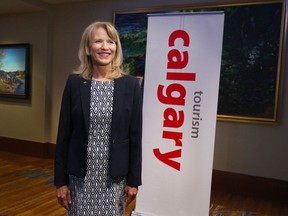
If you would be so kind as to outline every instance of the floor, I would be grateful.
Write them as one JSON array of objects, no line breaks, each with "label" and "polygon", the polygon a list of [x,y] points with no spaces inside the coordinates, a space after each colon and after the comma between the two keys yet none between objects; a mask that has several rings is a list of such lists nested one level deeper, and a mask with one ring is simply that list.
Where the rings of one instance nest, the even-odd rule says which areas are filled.
[{"label": "floor", "polygon": [[[55,189],[53,185],[53,160],[49,159],[44,159],[8,153],[4,152],[0,152],[0,216],[29,215],[37,216],[38,215],[53,215],[58,216],[65,215],[65,210],[56,202],[55,195]],[[211,203],[210,216],[288,216],[288,202],[277,202],[254,197],[248,197],[211,190]],[[125,216],[129,216],[135,205],[134,201],[126,210]]]}]

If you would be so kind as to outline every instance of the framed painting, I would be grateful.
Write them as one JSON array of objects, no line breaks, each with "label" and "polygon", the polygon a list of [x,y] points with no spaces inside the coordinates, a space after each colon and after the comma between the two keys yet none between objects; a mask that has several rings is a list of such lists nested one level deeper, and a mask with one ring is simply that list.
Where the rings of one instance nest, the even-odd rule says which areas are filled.
[{"label": "framed painting", "polygon": [[147,14],[156,13],[165,13],[182,12],[189,13],[205,11],[225,11],[225,16],[222,57],[217,117],[218,120],[226,121],[269,124],[279,124],[280,93],[281,77],[283,67],[284,43],[285,19],[284,21],[285,8],[283,0],[279,0],[271,1],[263,0],[261,1],[244,1],[240,2],[215,4],[216,3],[175,6],[163,8],[143,8],[118,11],[113,11],[113,22],[119,32],[121,41],[123,47],[124,61],[123,65],[126,70],[138,77],[144,77],[145,83],[145,60],[147,29]]},{"label": "framed painting", "polygon": [[29,95],[29,84],[30,62],[30,44],[0,44],[0,97],[11,98],[15,98],[28,99]]}]

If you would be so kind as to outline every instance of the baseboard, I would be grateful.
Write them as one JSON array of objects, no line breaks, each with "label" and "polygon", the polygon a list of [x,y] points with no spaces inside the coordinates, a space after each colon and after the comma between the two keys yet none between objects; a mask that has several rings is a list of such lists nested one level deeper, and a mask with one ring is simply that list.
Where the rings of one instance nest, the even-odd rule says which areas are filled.
[{"label": "baseboard", "polygon": [[48,143],[44,143],[29,141],[17,139],[12,138],[0,137],[0,151],[3,151],[18,154],[43,158],[54,158],[55,154],[55,144]]},{"label": "baseboard", "polygon": [[212,181],[212,190],[219,191],[246,196],[278,201],[281,202],[288,203],[287,194],[288,196],[288,181],[266,178],[248,175],[243,174],[226,172],[226,171],[213,170]]},{"label": "baseboard", "polygon": [[[227,172],[225,171],[213,170],[212,181],[212,190],[221,191],[246,196],[259,197],[265,199],[270,199],[279,201],[284,202],[288,202],[287,196],[288,194],[288,181],[279,180],[266,178],[234,173]],[[55,158],[55,149],[56,145],[49,143],[42,143],[22,140],[10,138],[0,137],[0,151],[10,152],[12,153],[31,156],[43,158]]]}]

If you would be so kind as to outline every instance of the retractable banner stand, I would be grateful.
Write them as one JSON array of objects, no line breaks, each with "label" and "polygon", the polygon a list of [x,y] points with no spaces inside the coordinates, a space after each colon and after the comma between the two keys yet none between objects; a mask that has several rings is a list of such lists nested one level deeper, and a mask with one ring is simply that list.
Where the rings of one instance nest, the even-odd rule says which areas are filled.
[{"label": "retractable banner stand", "polygon": [[224,13],[220,12],[211,13],[157,14],[148,16],[148,28],[144,92],[143,121],[143,184],[139,189],[136,202],[136,207],[132,215],[137,216],[209,216],[209,211],[215,132],[219,83],[224,21]]}]

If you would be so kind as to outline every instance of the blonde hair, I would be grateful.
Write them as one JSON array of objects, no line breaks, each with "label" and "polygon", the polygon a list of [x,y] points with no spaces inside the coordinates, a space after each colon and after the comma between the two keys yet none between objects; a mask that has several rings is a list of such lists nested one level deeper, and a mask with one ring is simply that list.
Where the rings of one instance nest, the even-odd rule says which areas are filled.
[{"label": "blonde hair", "polygon": [[91,24],[84,30],[81,40],[78,55],[78,57],[80,61],[80,65],[76,71],[73,72],[79,74],[86,80],[91,80],[93,75],[93,66],[91,57],[89,54],[89,46],[90,44],[95,30],[99,28],[103,28],[111,39],[116,42],[116,51],[115,56],[112,62],[112,65],[111,72],[107,78],[114,79],[120,78],[121,77],[127,73],[122,70],[123,55],[122,48],[118,33],[114,26],[109,22],[95,22]]}]

